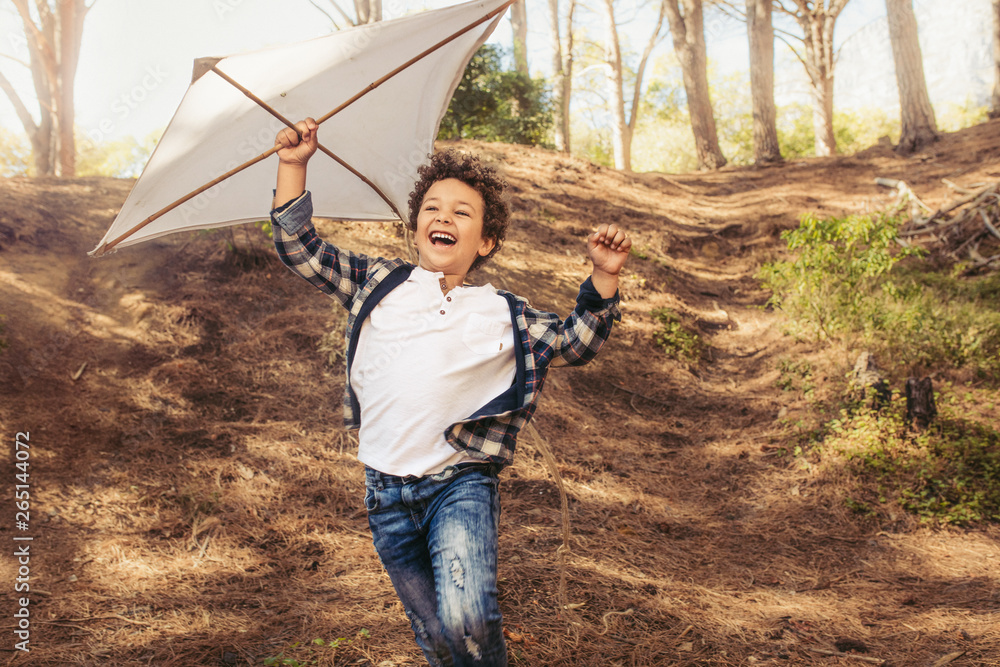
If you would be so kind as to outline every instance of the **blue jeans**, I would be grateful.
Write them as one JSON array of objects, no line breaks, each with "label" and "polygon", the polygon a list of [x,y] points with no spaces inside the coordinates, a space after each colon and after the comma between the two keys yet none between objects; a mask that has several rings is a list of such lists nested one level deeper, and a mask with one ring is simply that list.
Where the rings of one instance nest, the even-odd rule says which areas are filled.
[{"label": "blue jeans", "polygon": [[375,547],[410,620],[418,643],[430,665],[491,667],[508,665],[497,588],[497,534],[500,506],[496,469],[484,464],[461,464],[434,475],[423,477],[402,477],[387,475],[366,467],[366,506]]}]

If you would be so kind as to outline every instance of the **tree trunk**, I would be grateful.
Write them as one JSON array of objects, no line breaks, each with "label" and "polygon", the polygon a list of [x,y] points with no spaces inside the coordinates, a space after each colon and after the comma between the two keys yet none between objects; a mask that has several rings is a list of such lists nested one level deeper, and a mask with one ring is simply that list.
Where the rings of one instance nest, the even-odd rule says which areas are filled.
[{"label": "tree trunk", "polygon": [[513,36],[513,58],[516,71],[530,77],[527,53],[527,34],[528,30],[527,25],[526,0],[519,0],[511,6],[511,24]]},{"label": "tree trunk", "polygon": [[34,16],[26,0],[11,0],[22,22],[29,52],[31,72],[39,109],[39,123],[35,123],[14,90],[6,86],[1,86],[14,105],[32,145],[36,175],[56,175],[69,178],[75,176],[74,101],[74,84],[85,16],[89,9],[84,0],[56,0],[49,2],[37,1],[34,6]]},{"label": "tree trunk", "polygon": [[57,107],[59,136],[58,141],[60,174],[65,177],[75,177],[76,148],[75,143],[75,81],[82,38],[83,23],[87,9],[81,0],[59,0],[59,40],[60,44],[59,75],[59,90],[60,102]]},{"label": "tree trunk", "polygon": [[989,108],[988,115],[990,119],[1000,118],[1000,0],[992,0],[993,50],[993,58],[994,80],[991,101]]},{"label": "tree trunk", "polygon": [[360,25],[378,22],[382,20],[382,0],[354,0],[355,9],[357,17],[357,21],[354,25]]},{"label": "tree trunk", "polygon": [[938,136],[934,112],[927,90],[918,35],[918,28],[912,5],[912,0],[886,0],[890,35],[901,107],[901,136],[897,151],[901,153],[911,153],[936,140]]},{"label": "tree trunk", "polygon": [[565,41],[561,36],[559,9],[559,0],[548,0],[550,23],[550,38],[552,46],[554,128],[554,143],[557,150],[566,153],[570,153],[570,104],[572,89],[573,47],[572,35],[575,0],[570,0],[567,10],[565,29]]},{"label": "tree trunk", "polygon": [[802,40],[804,48],[804,54],[795,53],[803,64],[809,77],[814,106],[815,155],[820,156],[829,156],[836,153],[836,142],[833,125],[833,103],[835,56],[833,41],[834,28],[837,19],[849,0],[791,0],[795,7],[788,7],[785,0],[775,0],[774,8],[794,17],[803,32]]},{"label": "tree trunk", "polygon": [[887,382],[883,377],[874,357],[870,352],[865,351],[860,354],[850,375],[848,396],[849,402],[857,406],[877,411],[889,405],[891,398],[891,390]]},{"label": "tree trunk", "polygon": [[711,104],[707,74],[707,55],[704,34],[702,0],[679,0],[663,0],[668,17],[675,50],[681,65],[699,168],[712,170],[720,168],[727,163],[719,147],[717,131]]},{"label": "tree trunk", "polygon": [[812,86],[814,103],[813,120],[815,139],[815,156],[831,156],[837,153],[836,140],[833,124],[833,104],[834,82],[832,77],[822,74],[818,83]]},{"label": "tree trunk", "polygon": [[51,115],[43,112],[40,124],[36,124],[29,111],[6,76],[0,73],[0,87],[12,102],[16,113],[24,128],[30,142],[35,166],[35,174],[42,175],[52,175],[52,170],[50,159],[52,154],[51,145]]},{"label": "tree trunk", "polygon": [[608,101],[612,117],[612,140],[615,168],[624,171],[631,171],[630,154],[631,133],[626,120],[624,107],[622,63],[620,45],[614,13],[613,0],[604,0],[606,27],[606,61],[610,70],[607,77],[608,87]]},{"label": "tree trunk", "polygon": [[906,380],[905,390],[907,409],[907,422],[920,430],[926,429],[937,415],[932,382],[931,377],[917,378],[911,377]]},{"label": "tree trunk", "polygon": [[774,33],[772,19],[772,0],[746,0],[746,9],[748,26],[750,57],[750,70],[753,118],[753,135],[755,162],[759,164],[778,162],[782,161],[776,126],[776,112],[774,96]]}]

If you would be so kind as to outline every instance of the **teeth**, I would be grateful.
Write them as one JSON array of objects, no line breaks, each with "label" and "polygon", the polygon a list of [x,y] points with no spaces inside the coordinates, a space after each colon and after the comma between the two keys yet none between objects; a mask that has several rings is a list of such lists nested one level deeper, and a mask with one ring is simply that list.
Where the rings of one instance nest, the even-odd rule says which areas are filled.
[{"label": "teeth", "polygon": [[442,232],[433,232],[430,236],[431,240],[435,240],[439,239],[448,241],[453,243],[456,242],[456,238],[448,233]]}]

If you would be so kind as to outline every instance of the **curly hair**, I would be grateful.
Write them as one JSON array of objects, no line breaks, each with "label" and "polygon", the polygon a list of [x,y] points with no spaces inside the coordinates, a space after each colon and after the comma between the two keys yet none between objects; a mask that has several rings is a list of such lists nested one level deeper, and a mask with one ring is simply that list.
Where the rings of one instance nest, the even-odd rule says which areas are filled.
[{"label": "curly hair", "polygon": [[510,208],[505,192],[508,185],[496,168],[483,162],[478,156],[451,149],[433,154],[430,163],[417,168],[419,177],[409,198],[409,215],[408,226],[411,231],[416,232],[419,211],[428,190],[435,182],[451,178],[457,179],[476,190],[482,197],[485,204],[482,236],[496,243],[487,256],[477,256],[469,270],[471,272],[479,268],[501,249],[510,221]]}]

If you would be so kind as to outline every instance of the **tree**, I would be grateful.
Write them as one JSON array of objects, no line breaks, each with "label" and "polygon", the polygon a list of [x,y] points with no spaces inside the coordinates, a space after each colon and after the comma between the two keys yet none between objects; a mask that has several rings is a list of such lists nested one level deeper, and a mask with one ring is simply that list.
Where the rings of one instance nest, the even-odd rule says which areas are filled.
[{"label": "tree", "polygon": [[527,23],[526,0],[518,0],[511,5],[511,24],[513,36],[513,57],[515,66],[515,70],[527,76],[530,76],[527,54]]},{"label": "tree", "polygon": [[559,0],[548,0],[548,6],[550,22],[550,36],[552,47],[552,79],[554,123],[554,142],[556,149],[569,154],[571,145],[570,128],[570,105],[572,90],[573,58],[573,22],[576,5],[576,0],[569,0],[565,16],[565,26],[560,28]]},{"label": "tree", "polygon": [[41,175],[56,175],[69,178],[75,175],[74,99],[75,89],[74,85],[85,17],[95,0],[88,5],[84,0],[36,0],[33,8],[26,0],[11,0],[22,23],[29,58],[27,62],[15,61],[30,68],[38,105],[38,121],[31,113],[6,76],[0,71],[0,87],[11,101],[31,144],[36,174]]},{"label": "tree", "polygon": [[934,112],[927,90],[918,35],[918,27],[911,0],[886,0],[890,37],[894,60],[901,110],[901,137],[896,150],[901,153],[910,153],[936,140],[938,136]]},{"label": "tree", "polygon": [[637,120],[641,100],[642,86],[646,68],[653,49],[662,39],[661,31],[665,18],[665,5],[661,0],[658,18],[642,55],[635,74],[629,113],[626,119],[625,106],[623,64],[613,0],[604,0],[606,28],[607,33],[605,58],[609,74],[607,78],[608,100],[613,121],[612,126],[612,143],[615,168],[627,171],[631,171],[631,143]]},{"label": "tree", "polygon": [[753,113],[753,140],[755,163],[779,162],[782,160],[777,132],[775,100],[774,99],[774,31],[772,21],[772,0],[746,0],[746,16],[749,40],[751,89]]},{"label": "tree", "polygon": [[[382,21],[382,0],[353,0],[355,16],[352,16],[345,11],[336,0],[327,0],[336,13],[347,26],[356,26]],[[328,12],[314,0],[309,1],[314,7],[327,16],[337,29],[341,29],[340,23]]]},{"label": "tree", "polygon": [[534,80],[517,71],[504,71],[502,67],[502,52],[496,45],[484,44],[474,55],[464,73],[442,121],[438,137],[442,139],[457,139],[464,138],[525,144],[543,144],[550,129],[552,121],[551,105],[542,79]]},{"label": "tree", "polygon": [[630,150],[631,136],[625,119],[622,64],[620,45],[614,13],[613,0],[603,0],[606,24],[606,62],[608,66],[607,87],[609,104],[612,120],[611,134],[615,169],[631,171]]},{"label": "tree", "polygon": [[989,106],[988,115],[990,119],[1000,118],[1000,0],[992,0],[993,54],[994,83],[992,93],[991,102]]},{"label": "tree", "polygon": [[662,0],[668,18],[675,51],[680,62],[698,160],[700,169],[718,169],[726,164],[726,159],[721,152],[710,97],[707,73],[707,53],[705,41],[702,0]]},{"label": "tree", "polygon": [[795,19],[802,32],[802,37],[794,37],[803,44],[803,53],[789,45],[805,67],[810,83],[813,99],[813,120],[815,135],[815,152],[817,156],[828,156],[836,153],[836,142],[833,125],[833,103],[835,56],[833,42],[834,27],[837,19],[849,0],[775,0],[775,8]]}]

